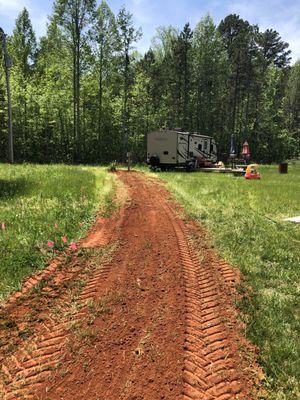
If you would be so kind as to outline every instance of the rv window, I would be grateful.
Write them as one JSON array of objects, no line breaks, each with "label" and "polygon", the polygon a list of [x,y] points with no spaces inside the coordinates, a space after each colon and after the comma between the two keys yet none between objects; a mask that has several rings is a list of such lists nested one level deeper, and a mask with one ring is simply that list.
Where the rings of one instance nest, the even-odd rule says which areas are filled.
[{"label": "rv window", "polygon": [[202,151],[202,143],[201,143],[199,144],[198,145],[198,150]]},{"label": "rv window", "polygon": [[163,151],[165,152],[162,154],[167,155],[170,153],[168,151]]},{"label": "rv window", "polygon": [[214,150],[214,146],[212,143],[210,146],[210,151],[212,154]]},{"label": "rv window", "polygon": [[204,149],[207,150],[208,144],[207,140],[205,140],[204,145]]}]

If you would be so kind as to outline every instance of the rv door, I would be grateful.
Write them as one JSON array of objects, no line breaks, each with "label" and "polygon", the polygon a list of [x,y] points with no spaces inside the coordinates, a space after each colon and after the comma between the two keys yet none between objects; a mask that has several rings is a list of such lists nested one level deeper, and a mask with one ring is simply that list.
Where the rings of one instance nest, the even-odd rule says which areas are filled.
[{"label": "rv door", "polygon": [[188,158],[188,135],[183,135],[179,133],[178,136],[177,155],[177,162],[180,164],[185,163]]}]

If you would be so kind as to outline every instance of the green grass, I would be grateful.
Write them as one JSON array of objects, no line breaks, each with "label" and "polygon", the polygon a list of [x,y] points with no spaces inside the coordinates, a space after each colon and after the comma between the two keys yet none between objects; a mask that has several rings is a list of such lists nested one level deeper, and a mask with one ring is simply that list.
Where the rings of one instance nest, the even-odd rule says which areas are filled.
[{"label": "green grass", "polygon": [[169,188],[183,205],[191,216],[207,228],[217,249],[224,258],[240,268],[246,279],[246,284],[252,287],[253,295],[247,297],[240,305],[243,317],[247,323],[247,335],[260,349],[259,360],[266,374],[267,398],[279,400],[294,400],[300,397],[300,350],[299,323],[300,255],[300,225],[282,222],[282,218],[300,215],[300,164],[289,165],[289,175],[280,175],[276,166],[265,166],[260,168],[262,175],[262,181],[247,181],[243,178],[211,173],[207,174],[198,172],[188,174],[183,172],[156,173],[156,175],[166,180]]},{"label": "green grass", "polygon": [[[55,252],[63,249],[62,236],[66,236],[69,242],[78,240],[87,230],[100,206],[106,215],[113,207],[113,198],[115,183],[114,176],[110,174],[103,168],[57,165],[14,165],[0,164],[0,299],[4,297],[13,290],[18,289],[23,278],[36,270],[44,267],[47,260],[53,256]],[[55,246],[52,250],[47,245],[48,240],[55,242]],[[5,224],[5,229],[1,229],[2,222]]]}]

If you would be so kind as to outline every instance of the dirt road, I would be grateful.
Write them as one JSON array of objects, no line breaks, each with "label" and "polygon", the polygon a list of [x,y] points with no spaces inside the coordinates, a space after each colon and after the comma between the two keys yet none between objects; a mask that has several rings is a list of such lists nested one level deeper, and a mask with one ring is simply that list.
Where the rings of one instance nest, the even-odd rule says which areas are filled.
[{"label": "dirt road", "polygon": [[251,349],[241,334],[232,303],[236,295],[234,288],[239,278],[237,273],[218,258],[198,227],[182,218],[180,208],[176,206],[163,186],[139,173],[118,173],[118,179],[123,183],[127,193],[120,211],[110,219],[99,218],[86,239],[81,242],[77,255],[67,255],[54,262],[43,272],[32,277],[25,285],[22,292],[14,295],[0,311],[1,334],[0,339],[0,360],[2,367],[0,382],[0,397],[6,400],[17,399],[111,400],[190,399],[205,400],[248,399],[253,386],[253,370]]}]

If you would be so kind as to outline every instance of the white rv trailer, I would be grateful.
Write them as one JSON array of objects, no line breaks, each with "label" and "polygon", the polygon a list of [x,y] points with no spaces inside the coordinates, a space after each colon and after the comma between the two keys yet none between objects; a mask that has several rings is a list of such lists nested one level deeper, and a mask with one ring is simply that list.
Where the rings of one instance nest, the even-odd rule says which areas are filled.
[{"label": "white rv trailer", "polygon": [[148,133],[147,140],[147,163],[153,168],[157,167],[163,169],[179,167],[185,168],[189,170],[197,168],[204,160],[213,162],[213,163],[217,161],[217,149],[215,141],[212,137],[193,133],[183,132],[175,130],[162,130]]}]

